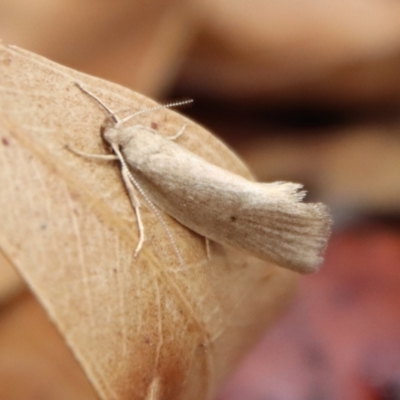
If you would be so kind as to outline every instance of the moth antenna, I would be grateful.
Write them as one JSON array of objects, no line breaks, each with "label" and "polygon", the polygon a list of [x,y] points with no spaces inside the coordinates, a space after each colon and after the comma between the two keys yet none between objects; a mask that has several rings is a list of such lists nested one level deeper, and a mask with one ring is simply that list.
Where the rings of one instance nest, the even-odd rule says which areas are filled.
[{"label": "moth antenna", "polygon": [[189,104],[193,103],[193,99],[185,99],[187,100],[183,100],[171,102],[164,104],[159,105],[149,108],[138,111],[118,121],[118,125],[121,125],[134,118],[134,117],[162,109],[166,108],[170,108],[179,107],[183,105]]},{"label": "moth antenna", "polygon": [[121,125],[133,118],[137,116],[159,110],[165,108],[171,108],[193,103],[193,99],[188,99],[177,101],[175,101],[164,104],[159,105],[138,111],[124,118],[119,119],[114,111],[104,103],[94,94],[89,90],[83,86],[79,82],[75,82],[76,86],[87,95],[96,101],[109,115],[115,123],[115,125]]},{"label": "moth antenna", "polygon": [[109,115],[115,123],[115,124],[119,124],[120,120],[117,117],[115,112],[106,105],[95,95],[87,89],[77,82],[75,82],[76,86],[82,91],[97,102]]}]

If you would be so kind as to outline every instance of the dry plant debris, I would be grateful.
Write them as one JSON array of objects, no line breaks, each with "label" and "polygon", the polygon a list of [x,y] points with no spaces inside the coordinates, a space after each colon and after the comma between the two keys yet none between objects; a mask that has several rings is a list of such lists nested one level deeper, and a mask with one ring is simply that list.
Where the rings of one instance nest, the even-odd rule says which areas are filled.
[{"label": "dry plant debris", "polygon": [[[213,244],[211,262],[207,259],[203,239],[171,219],[167,220],[187,264],[186,270],[181,269],[158,221],[149,209],[141,209],[148,239],[138,259],[132,259],[137,240],[136,221],[120,178],[118,166],[85,160],[67,151],[66,144],[90,153],[104,153],[105,149],[99,137],[99,127],[104,118],[104,113],[73,84],[78,81],[97,93],[115,110],[142,109],[155,105],[153,101],[122,87],[77,72],[15,47],[0,46],[1,125],[0,138],[0,184],[2,188],[0,199],[0,247],[29,286],[59,330],[101,398],[108,399],[209,399],[237,361],[275,319],[290,298],[296,279],[296,274],[235,251]],[[229,150],[204,129],[170,110],[143,116],[140,123],[161,127],[165,134],[175,134],[186,122],[188,134],[182,138],[182,145],[216,164],[249,178],[249,172]]]}]

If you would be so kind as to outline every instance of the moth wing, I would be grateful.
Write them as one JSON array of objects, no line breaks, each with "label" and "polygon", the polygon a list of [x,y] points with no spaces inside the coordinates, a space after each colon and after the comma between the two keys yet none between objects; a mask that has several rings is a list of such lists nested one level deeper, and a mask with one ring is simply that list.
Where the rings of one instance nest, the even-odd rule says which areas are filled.
[{"label": "moth wing", "polygon": [[[303,273],[315,272],[323,261],[322,254],[326,246],[330,232],[331,220],[329,212],[325,205],[318,203],[309,204],[301,202],[306,192],[299,190],[303,187],[298,184],[278,182],[269,184],[248,182],[245,191],[240,191],[236,189],[233,193],[226,190],[218,192],[218,203],[222,205],[218,207],[210,207],[211,211],[201,213],[202,227],[196,230],[216,242],[228,244],[234,247],[247,251],[260,258]],[[204,207],[204,203],[199,201],[198,208]],[[209,194],[206,198],[212,198]],[[203,228],[203,232],[198,231]]]},{"label": "moth wing", "polygon": [[[143,142],[125,149],[127,160],[143,190],[154,204],[184,225],[196,232],[214,241],[248,251],[258,257],[304,273],[315,271],[322,261],[321,255],[326,245],[330,230],[331,220],[327,208],[321,204],[309,204],[301,202],[305,194],[300,184],[279,182],[271,183],[255,183],[214,165],[174,143],[159,137],[149,139],[143,135]],[[145,154],[145,147],[149,148],[149,152]]]},{"label": "moth wing", "polygon": [[[228,244],[248,251],[261,258],[303,273],[315,272],[323,261],[322,254],[325,249],[330,232],[331,220],[329,212],[325,205],[317,203],[311,204],[303,203],[296,199],[296,193],[288,194],[289,185],[279,184],[286,199],[276,197],[266,191],[265,198],[257,199],[249,204],[245,204],[234,221],[229,225],[226,236]],[[267,189],[266,183],[262,189]],[[272,187],[274,192],[277,187]]]},{"label": "moth wing", "polygon": [[175,200],[180,206],[180,210],[168,213],[179,221],[198,233],[219,243],[229,245],[247,251],[260,258],[303,273],[315,272],[323,261],[322,254],[326,246],[330,231],[331,220],[329,212],[325,205],[318,203],[307,204],[302,202],[306,192],[299,190],[303,187],[299,184],[276,182],[278,183],[232,182],[233,187],[219,186],[218,180],[203,185],[203,180],[199,184],[193,179],[187,182],[185,195]]}]

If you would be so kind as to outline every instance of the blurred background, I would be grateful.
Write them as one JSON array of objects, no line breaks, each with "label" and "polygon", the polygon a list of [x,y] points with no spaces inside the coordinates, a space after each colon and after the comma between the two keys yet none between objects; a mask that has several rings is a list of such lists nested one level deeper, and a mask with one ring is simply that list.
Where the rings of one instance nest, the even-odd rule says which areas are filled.
[{"label": "blurred background", "polygon": [[[218,395],[217,400],[328,400],[332,399],[385,400],[400,399],[400,322],[398,316],[400,295],[400,3],[395,1],[357,0],[282,0],[273,2],[265,0],[153,0],[147,1],[107,0],[0,0],[0,38],[7,44],[15,44],[72,68],[116,82],[158,100],[193,97],[195,104],[183,112],[218,135],[245,160],[260,181],[288,180],[305,183],[309,201],[324,201],[331,207],[335,223],[324,266],[318,274],[302,277],[291,308],[240,366]],[[20,281],[10,269],[4,268],[0,277],[0,339],[18,332],[7,325],[18,305],[31,300],[20,290]],[[0,386],[7,376],[0,362]]]}]

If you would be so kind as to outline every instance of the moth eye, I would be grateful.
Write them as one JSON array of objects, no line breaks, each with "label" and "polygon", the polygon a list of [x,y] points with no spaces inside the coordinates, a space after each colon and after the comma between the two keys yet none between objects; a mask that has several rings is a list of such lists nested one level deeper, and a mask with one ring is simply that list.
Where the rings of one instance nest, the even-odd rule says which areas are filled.
[{"label": "moth eye", "polygon": [[236,216],[231,216],[230,219],[232,222],[236,222],[237,218]]}]

